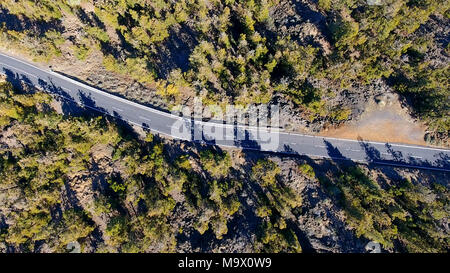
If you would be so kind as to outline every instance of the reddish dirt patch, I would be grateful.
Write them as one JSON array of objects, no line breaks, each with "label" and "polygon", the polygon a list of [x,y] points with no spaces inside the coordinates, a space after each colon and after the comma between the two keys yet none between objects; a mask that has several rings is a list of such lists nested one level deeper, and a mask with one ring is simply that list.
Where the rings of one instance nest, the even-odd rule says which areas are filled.
[{"label": "reddish dirt patch", "polygon": [[359,119],[338,128],[330,129],[321,132],[320,135],[325,136],[350,139],[356,139],[360,138],[367,140],[386,142],[392,142],[413,144],[422,145],[426,145],[424,138],[426,127],[422,124],[415,121],[409,116],[406,109],[401,107],[396,97],[395,99],[385,105],[378,105],[374,102],[369,103],[366,110]]}]

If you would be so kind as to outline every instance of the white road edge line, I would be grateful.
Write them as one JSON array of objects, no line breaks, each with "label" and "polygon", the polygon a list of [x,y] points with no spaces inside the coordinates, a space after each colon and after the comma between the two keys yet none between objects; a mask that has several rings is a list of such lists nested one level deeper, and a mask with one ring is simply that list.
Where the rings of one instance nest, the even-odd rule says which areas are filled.
[{"label": "white road edge line", "polygon": [[[450,169],[432,167],[418,166],[402,164],[396,164],[381,162],[370,162],[362,160],[351,159],[345,158],[339,158],[326,155],[322,155],[308,154],[305,153],[301,154],[289,152],[281,151],[276,151],[276,153],[292,155],[306,156],[317,157],[321,159],[328,159],[358,162],[364,164],[374,163],[381,165],[387,165],[395,167],[399,167],[414,168],[441,171],[450,172]],[[84,105],[66,97],[56,94],[55,95],[63,98],[73,102],[84,107],[92,109],[99,112],[132,124],[137,126],[157,133],[171,138],[181,140],[188,141],[192,141],[190,138],[183,138],[176,136],[169,135],[160,131],[155,129],[151,129],[147,127],[129,120],[124,119],[120,117],[114,116],[97,108],[85,105]],[[251,150],[259,151],[264,152],[274,152],[274,151],[258,149],[249,147],[241,147],[223,144],[217,144],[218,146],[232,148],[236,149]],[[194,142],[198,142],[200,141],[192,140]],[[204,142],[203,140],[199,142]]]},{"label": "white road edge line", "polygon": [[[41,68],[34,65],[11,56],[0,53],[0,55],[12,60],[19,62],[51,75],[55,76],[59,78],[70,82],[74,84],[90,90],[97,93],[125,103],[157,114],[172,118],[179,119],[190,120],[187,118],[181,117],[161,111],[139,104],[109,93],[92,87],[59,74],[50,70],[45,70]],[[249,130],[266,130],[271,132],[278,130],[279,134],[292,135],[296,135],[306,137],[310,137],[322,139],[329,139],[341,141],[356,142],[361,142],[357,140],[347,139],[342,139],[330,137],[315,136],[296,133],[285,132],[280,132],[280,129],[274,128],[260,128],[254,129],[248,126],[242,125],[236,125]],[[414,148],[419,149],[440,151],[445,152],[449,151],[446,149],[432,148],[420,146],[389,143],[389,145],[399,147]],[[386,145],[387,143],[378,142],[374,141],[363,141],[366,143],[381,145]],[[227,124],[214,123],[215,125],[224,126],[233,126],[235,125]],[[206,122],[200,121],[193,121],[202,124]],[[23,71],[23,70],[16,68],[12,68],[18,70]],[[30,73],[23,72],[28,75]],[[34,74],[33,77],[38,78]],[[9,67],[11,66],[4,64]]]}]

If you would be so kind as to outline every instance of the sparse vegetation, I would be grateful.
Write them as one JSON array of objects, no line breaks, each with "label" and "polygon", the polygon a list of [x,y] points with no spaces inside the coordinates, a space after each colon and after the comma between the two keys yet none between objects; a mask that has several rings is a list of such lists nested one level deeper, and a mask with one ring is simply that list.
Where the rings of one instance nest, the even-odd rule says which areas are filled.
[{"label": "sparse vegetation", "polygon": [[[42,93],[23,93],[15,91],[9,83],[1,83],[0,112],[2,131],[11,130],[19,145],[0,151],[0,187],[5,206],[0,212],[8,221],[0,241],[19,251],[36,251],[38,246],[43,244],[52,251],[62,251],[69,242],[78,241],[87,248],[90,240],[96,240],[100,247],[95,251],[145,252],[159,243],[159,251],[175,251],[177,229],[176,224],[169,221],[178,202],[173,198],[181,194],[186,201],[181,204],[192,214],[194,223],[192,227],[200,234],[205,234],[209,229],[219,240],[228,234],[228,222],[241,208],[239,194],[243,185],[232,171],[230,155],[226,152],[218,150],[200,150],[197,160],[183,155],[171,161],[165,150],[167,145],[149,135],[143,140],[137,140],[121,132],[122,128],[101,117],[64,117],[43,106],[50,104],[51,97]],[[286,186],[281,184],[275,177],[280,172],[272,161],[261,161],[253,169],[268,181],[258,181],[270,194],[260,199],[261,204],[271,212],[265,216],[262,241],[265,246],[261,251],[299,251],[300,247],[295,234],[285,228],[284,219],[291,209],[300,206],[300,199]],[[91,192],[92,196],[80,204],[73,196],[84,192],[65,192],[64,188],[69,188],[80,179],[99,163],[93,156],[100,147],[112,151],[103,159],[122,166],[108,172],[100,169],[89,180],[91,184],[98,176],[98,189]],[[104,235],[94,239],[92,233],[98,226],[95,219],[100,216],[107,218]],[[285,242],[279,245],[277,231],[281,229]],[[21,200],[28,200],[26,205],[17,207]],[[62,211],[62,217],[55,215],[53,211]],[[200,169],[193,171],[193,164],[197,165]]]},{"label": "sparse vegetation", "polygon": [[260,205],[256,212],[257,216],[263,219],[259,232],[259,241],[257,245],[258,251],[265,252],[281,252],[285,251],[292,252],[301,252],[301,247],[298,241],[297,235],[288,227],[286,222],[292,218],[292,209],[296,208],[301,206],[301,197],[297,195],[294,191],[279,181],[280,170],[276,163],[270,160],[260,160],[252,167],[252,179],[262,187],[263,194],[261,194],[259,199]]},{"label": "sparse vegetation", "polygon": [[448,188],[435,182],[431,188],[420,185],[414,185],[406,179],[398,182],[388,189],[384,189],[376,182],[369,177],[359,168],[351,167],[343,171],[336,181],[325,180],[324,183],[327,189],[341,204],[345,211],[347,223],[355,230],[357,235],[381,243],[385,249],[394,249],[394,243],[400,244],[404,252],[444,252],[450,248],[448,236],[437,231],[441,220],[449,217],[450,213],[448,206],[449,198]]},{"label": "sparse vegetation", "polygon": [[[301,17],[284,11],[286,0],[200,0],[178,1],[116,0],[101,1],[83,0],[5,0],[0,2],[0,48],[24,55],[37,62],[99,65],[103,72],[119,76],[152,93],[137,92],[141,99],[163,101],[168,108],[176,104],[189,104],[194,96],[201,96],[204,104],[233,104],[242,105],[282,102],[310,131],[344,123],[360,113],[353,108],[358,102],[373,99],[374,93],[362,91],[382,83],[400,95],[412,114],[427,125],[427,140],[434,144],[445,144],[449,134],[449,49],[447,33],[424,26],[431,21],[443,22],[442,29],[449,27],[450,2],[434,0],[385,0],[383,5],[367,5],[366,1],[342,0],[297,1],[296,8],[308,10]],[[30,252],[65,251],[68,242],[79,241],[86,252],[173,252],[196,235],[214,246],[242,235],[252,244],[248,251],[265,252],[302,252],[300,218],[305,216],[302,189],[282,171],[278,163],[263,156],[241,163],[228,152],[215,147],[195,146],[162,139],[150,133],[140,138],[128,128],[116,124],[113,119],[86,114],[74,118],[58,114],[51,107],[52,97],[44,93],[14,89],[11,84],[2,81],[0,88],[0,251]],[[292,171],[299,177],[323,188],[314,198],[331,197],[335,210],[342,210],[345,217],[342,227],[349,228],[357,238],[380,242],[385,250],[404,252],[449,252],[449,234],[441,227],[448,226],[449,208],[449,186],[439,181],[429,184],[413,182],[407,177],[390,181],[373,178],[360,167],[337,168],[323,174],[312,161],[300,160]],[[327,218],[324,214],[314,216],[314,221]],[[280,19],[280,13],[290,15]]]},{"label": "sparse vegetation", "polygon": [[[318,1],[317,8],[324,14],[331,17],[326,26],[331,38],[332,52],[324,56],[316,44],[300,44],[281,31],[273,29],[273,21],[268,12],[280,2],[271,0],[243,1],[213,1],[208,4],[203,1],[180,1],[176,3],[165,1],[54,1],[5,1],[0,4],[16,23],[24,21],[40,30],[16,29],[7,25],[2,25],[2,45],[31,55],[37,61],[47,61],[59,57],[65,40],[64,30],[57,26],[67,18],[77,17],[83,27],[79,36],[70,38],[72,53],[79,61],[86,61],[87,55],[93,50],[101,51],[104,57],[103,66],[109,70],[157,88],[157,94],[169,103],[179,103],[193,92],[203,97],[205,103],[268,103],[276,94],[281,94],[295,103],[305,114],[305,119],[311,121],[327,119],[331,123],[339,123],[348,119],[351,110],[330,108],[320,89],[311,86],[311,81],[324,80],[336,87],[349,87],[353,82],[368,84],[378,79],[390,79],[396,91],[412,99],[411,107],[419,117],[423,119],[438,136],[446,138],[448,134],[448,77],[448,63],[443,67],[429,69],[426,61],[402,62],[401,58],[406,55],[417,59],[419,55],[428,54],[425,46],[418,56],[416,49],[422,38],[414,35],[418,28],[435,14],[448,14],[449,3],[434,0],[418,1],[405,0],[397,1],[384,1],[382,5],[368,5],[363,1]],[[162,61],[158,48],[165,47],[168,40],[174,39],[180,28],[187,28],[196,42],[186,59],[189,64],[187,69],[159,67]],[[117,44],[110,36],[115,30],[120,36],[121,44]],[[85,12],[86,4],[93,11]]]}]

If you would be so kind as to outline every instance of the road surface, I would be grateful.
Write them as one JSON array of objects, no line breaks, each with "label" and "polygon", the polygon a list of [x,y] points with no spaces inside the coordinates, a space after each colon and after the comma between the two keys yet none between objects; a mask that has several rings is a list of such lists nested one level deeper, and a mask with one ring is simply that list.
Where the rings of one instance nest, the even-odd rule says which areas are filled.
[{"label": "road surface", "polygon": [[290,133],[275,128],[260,128],[242,126],[233,124],[229,125],[213,122],[204,122],[178,116],[133,102],[90,86],[45,68],[41,68],[17,58],[5,55],[0,53],[0,72],[6,75],[10,81],[16,82],[20,80],[83,106],[121,119],[129,123],[146,128],[155,133],[176,138],[218,145],[224,147],[235,147],[250,150],[256,150],[294,155],[304,155],[316,158],[330,158],[336,160],[349,160],[374,164],[435,170],[450,172],[450,150],[421,146],[393,143],[386,143],[341,139]]}]

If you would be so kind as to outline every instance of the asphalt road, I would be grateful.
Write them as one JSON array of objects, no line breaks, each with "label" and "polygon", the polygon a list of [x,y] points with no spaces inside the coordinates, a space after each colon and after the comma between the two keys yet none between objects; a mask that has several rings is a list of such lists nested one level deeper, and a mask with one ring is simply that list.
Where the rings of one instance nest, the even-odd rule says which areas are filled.
[{"label": "asphalt road", "polygon": [[146,128],[155,133],[176,138],[206,143],[226,147],[236,147],[251,150],[257,150],[276,153],[305,155],[316,158],[330,158],[336,160],[349,160],[374,164],[387,165],[445,171],[450,172],[450,150],[421,146],[393,143],[386,143],[340,139],[289,133],[278,129],[249,127],[236,125],[228,125],[212,122],[204,122],[178,116],[133,102],[82,83],[45,68],[41,68],[27,62],[0,53],[0,73],[6,74],[9,80],[13,82],[23,81],[31,85],[36,86],[61,97],[68,101],[73,101],[80,105],[121,119],[129,123]]}]

